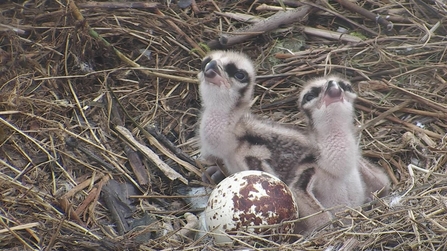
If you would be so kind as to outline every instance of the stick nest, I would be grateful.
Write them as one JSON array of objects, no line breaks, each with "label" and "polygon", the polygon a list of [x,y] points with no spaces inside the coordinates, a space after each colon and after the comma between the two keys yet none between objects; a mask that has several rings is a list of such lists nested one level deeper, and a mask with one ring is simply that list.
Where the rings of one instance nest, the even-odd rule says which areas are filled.
[{"label": "stick nest", "polygon": [[[203,168],[193,160],[199,155],[195,135],[200,107],[196,77],[203,57],[219,36],[243,34],[250,25],[287,8],[304,8],[298,1],[221,1],[183,1],[187,7],[182,9],[176,4],[113,2],[47,1],[3,1],[0,8],[0,250],[219,250],[207,236],[195,240],[196,213],[181,197],[184,190],[202,184],[199,175]],[[447,241],[446,193],[447,131],[447,48],[445,19],[447,7],[443,1],[356,1],[357,6],[381,19],[376,21],[346,6],[345,1],[311,4],[306,15],[296,22],[256,34],[227,48],[248,53],[256,63],[259,75],[252,112],[264,117],[284,123],[306,126],[296,104],[299,91],[306,80],[329,73],[337,73],[352,80],[359,97],[356,107],[358,125],[362,133],[360,143],[364,154],[387,171],[393,183],[393,193],[368,205],[344,210],[333,223],[308,236],[297,236],[294,243],[277,243],[266,241],[238,242],[235,247],[265,250],[445,250]],[[339,37],[328,38],[328,33],[338,31]],[[155,157],[143,151],[144,146],[155,153]]]}]

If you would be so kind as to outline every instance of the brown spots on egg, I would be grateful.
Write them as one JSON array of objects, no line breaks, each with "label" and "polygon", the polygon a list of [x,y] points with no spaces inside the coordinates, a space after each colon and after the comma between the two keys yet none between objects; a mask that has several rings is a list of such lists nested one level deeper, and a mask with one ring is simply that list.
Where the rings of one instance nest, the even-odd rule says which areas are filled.
[{"label": "brown spots on egg", "polygon": [[[254,226],[273,225],[278,224],[284,221],[296,219],[298,210],[291,194],[283,182],[279,180],[272,180],[270,176],[264,174],[260,175],[253,175],[242,177],[245,181],[243,186],[241,186],[239,193],[234,193],[232,198],[234,206],[234,214],[233,221],[238,223],[234,228],[229,230],[236,231],[248,226]],[[288,231],[294,228],[293,224],[285,224],[283,231]],[[258,234],[265,233],[266,229],[260,228],[254,228],[254,232]]]},{"label": "brown spots on egg", "polygon": [[232,238],[226,237],[224,233],[235,236],[242,231],[260,235],[274,241],[287,241],[294,229],[294,223],[284,222],[291,221],[298,218],[298,209],[291,191],[284,182],[270,174],[259,171],[250,170],[234,174],[223,180],[215,189],[210,196],[209,202],[205,211],[207,229],[214,232],[222,234],[213,236],[217,242],[231,242]]}]

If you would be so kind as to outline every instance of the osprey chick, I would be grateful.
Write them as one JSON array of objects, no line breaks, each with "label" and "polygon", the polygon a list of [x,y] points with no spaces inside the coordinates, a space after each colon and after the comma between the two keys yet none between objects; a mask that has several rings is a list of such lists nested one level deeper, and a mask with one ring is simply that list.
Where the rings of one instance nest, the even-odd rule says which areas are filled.
[{"label": "osprey chick", "polygon": [[372,197],[371,192],[383,189],[387,192],[389,188],[389,180],[385,173],[364,159],[358,146],[354,124],[354,102],[357,96],[353,91],[349,81],[334,75],[315,79],[309,82],[301,92],[299,102],[301,108],[307,116],[310,135],[318,147],[319,155],[316,160],[318,164],[312,189],[316,197],[325,208],[341,205],[354,206],[361,205]]}]

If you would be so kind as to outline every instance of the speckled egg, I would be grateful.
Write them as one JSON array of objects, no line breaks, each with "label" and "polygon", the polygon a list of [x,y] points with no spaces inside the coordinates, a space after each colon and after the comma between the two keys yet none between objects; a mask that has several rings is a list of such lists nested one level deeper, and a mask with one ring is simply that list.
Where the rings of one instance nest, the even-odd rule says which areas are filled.
[{"label": "speckled egg", "polygon": [[283,221],[293,220],[298,218],[298,207],[293,195],[287,185],[278,178],[266,172],[251,170],[253,171],[243,171],[232,175],[220,182],[212,192],[209,198],[205,211],[205,224],[208,231],[210,231],[217,244],[225,244],[232,243],[235,235],[240,235],[241,230],[246,233],[260,235],[274,241],[288,240],[285,234],[293,233],[294,229],[294,223],[283,223]]}]

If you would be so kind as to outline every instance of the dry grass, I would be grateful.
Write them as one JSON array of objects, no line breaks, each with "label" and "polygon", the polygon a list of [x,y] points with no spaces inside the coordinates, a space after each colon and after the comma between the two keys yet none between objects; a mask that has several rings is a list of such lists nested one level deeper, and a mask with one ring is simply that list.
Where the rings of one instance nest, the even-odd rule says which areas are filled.
[{"label": "dry grass", "polygon": [[[160,137],[145,131],[155,125],[166,138],[181,149],[183,155],[196,157],[199,153],[194,138],[200,106],[195,78],[206,48],[203,44],[214,39],[221,33],[232,33],[249,24],[220,15],[217,11],[268,17],[277,11],[255,10],[260,4],[249,1],[196,1],[199,12],[160,4],[155,8],[92,8],[79,1],[6,1],[0,7],[0,250],[145,250],[161,249],[190,250],[220,250],[209,241],[193,240],[183,225],[194,220],[185,204],[176,196],[185,183],[200,185],[200,169],[190,158],[171,152]],[[358,121],[363,133],[361,144],[365,154],[387,170],[393,181],[393,195],[361,208],[347,209],[339,217],[351,220],[351,224],[336,223],[293,243],[261,242],[239,246],[260,250],[322,250],[329,247],[340,250],[447,250],[447,196],[447,136],[447,27],[445,21],[447,6],[441,1],[400,0],[390,1],[358,1],[360,6],[376,14],[389,15],[394,25],[392,30],[345,9],[331,0],[328,5],[317,5],[307,19],[234,45],[231,49],[245,51],[257,62],[259,76],[254,111],[259,115],[286,123],[305,125],[296,105],[297,96],[304,80],[330,72],[337,72],[352,79],[360,96],[357,106]],[[129,213],[131,219],[146,216],[146,223],[131,231],[129,226],[117,226],[111,205],[121,203],[108,203],[105,192],[111,180],[133,184],[132,188],[117,188],[146,198],[133,198],[129,208],[116,206],[115,212]],[[335,31],[342,26],[363,42],[355,43],[327,39],[303,33],[306,27]],[[138,143],[146,145],[159,156],[158,160],[142,150]],[[167,168],[164,172],[154,165],[153,160]],[[123,127],[132,133],[126,137]],[[276,2],[268,5],[280,7]]]}]

